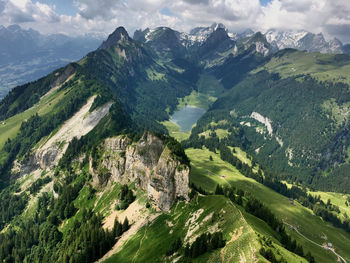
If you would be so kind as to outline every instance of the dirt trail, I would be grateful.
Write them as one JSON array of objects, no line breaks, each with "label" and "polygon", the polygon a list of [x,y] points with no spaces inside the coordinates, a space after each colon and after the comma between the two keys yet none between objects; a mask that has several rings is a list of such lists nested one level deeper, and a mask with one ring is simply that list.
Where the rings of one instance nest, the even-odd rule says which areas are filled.
[{"label": "dirt trail", "polygon": [[[319,244],[308,238],[301,233],[299,231],[296,227],[290,224],[283,221],[283,223],[289,226],[290,227],[301,236],[305,239],[317,246],[318,246],[325,249],[325,247]],[[329,248],[328,250],[332,252],[337,256],[339,262],[339,258],[342,262],[347,263],[347,261],[337,253],[336,253],[334,248]]]}]

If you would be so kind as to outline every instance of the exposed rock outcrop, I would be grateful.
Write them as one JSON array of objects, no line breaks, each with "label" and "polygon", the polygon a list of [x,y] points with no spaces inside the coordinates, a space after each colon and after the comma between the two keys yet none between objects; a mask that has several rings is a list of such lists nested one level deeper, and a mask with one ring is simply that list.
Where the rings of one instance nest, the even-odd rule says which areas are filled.
[{"label": "exposed rock outcrop", "polygon": [[103,42],[99,48],[100,49],[106,49],[113,46],[117,44],[121,41],[126,41],[130,40],[130,38],[127,32],[124,27],[119,27],[111,34],[110,34],[107,40]]},{"label": "exposed rock outcrop", "polygon": [[89,110],[94,102],[95,96],[92,96],[87,102],[74,116],[67,120],[57,132],[46,140],[42,142],[25,163],[21,164],[17,161],[15,161],[12,173],[16,176],[22,176],[31,172],[39,168],[43,170],[48,169],[53,169],[57,164],[67,149],[69,144],[75,136],[78,139],[90,132],[99,122],[103,117],[107,115],[112,104],[113,103],[108,103],[91,112]]},{"label": "exposed rock outcrop", "polygon": [[253,113],[249,116],[252,118],[253,118],[259,122],[260,122],[265,125],[268,131],[269,135],[271,135],[272,137],[273,133],[272,122],[269,118],[263,116],[257,112],[251,112]]},{"label": "exposed rock outcrop", "polygon": [[189,184],[189,167],[180,163],[172,154],[169,148],[157,137],[149,133],[145,133],[139,141],[133,144],[127,136],[122,136],[106,139],[102,147],[104,152],[100,168],[109,170],[109,181],[113,181],[125,184],[133,183],[147,192],[149,197],[160,209],[165,211],[169,210],[177,198],[182,198],[188,200]]}]

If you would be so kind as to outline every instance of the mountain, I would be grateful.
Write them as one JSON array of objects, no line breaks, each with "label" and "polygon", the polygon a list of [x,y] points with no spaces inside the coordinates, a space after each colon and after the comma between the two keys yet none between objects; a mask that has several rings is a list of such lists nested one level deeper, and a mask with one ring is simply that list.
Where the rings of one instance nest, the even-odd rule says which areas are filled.
[{"label": "mountain", "polygon": [[350,55],[350,44],[347,44],[343,46],[343,52],[346,54]]},{"label": "mountain", "polygon": [[299,31],[288,31],[270,30],[265,33],[265,35],[269,43],[270,43],[279,49],[292,48],[300,50],[306,50],[309,52],[334,53],[342,53],[342,43],[338,39],[334,38],[327,42],[324,38],[323,33],[315,34],[303,30]]},{"label": "mountain", "polygon": [[148,44],[150,47],[163,57],[177,58],[186,56],[186,48],[182,44],[180,38],[180,33],[167,27],[159,27],[151,30],[149,29],[142,31],[135,31],[134,35],[134,39]]},{"label": "mountain", "polygon": [[[210,123],[221,121],[229,122],[224,128],[235,126],[239,129],[243,129],[245,135],[242,141],[234,138],[226,143],[231,146],[242,143],[247,151],[258,159],[261,164],[279,174],[284,174],[285,178],[294,178],[319,189],[348,192],[349,186],[347,179],[349,175],[345,170],[348,165],[347,159],[349,143],[348,127],[349,117],[347,113],[347,109],[349,94],[348,88],[349,80],[346,73],[350,66],[350,57],[342,54],[336,55],[303,52],[290,49],[286,49],[278,52],[267,59],[257,61],[246,68],[249,74],[244,75],[239,60],[224,64],[215,68],[214,72],[228,90],[223,97],[218,99],[193,130],[190,139],[196,141],[197,137],[208,129]],[[232,74],[234,67],[241,69],[238,75]],[[225,111],[227,115],[221,120],[216,116],[222,116]],[[326,173],[330,177],[323,177]]]},{"label": "mountain", "polygon": [[95,49],[99,44],[101,40],[93,36],[89,36],[69,37],[62,34],[46,35],[42,35],[38,32],[32,29],[26,30],[17,25],[12,25],[7,27],[1,26],[0,31],[0,99],[6,95],[10,88],[20,84],[35,80],[72,61],[80,59],[89,52]]},{"label": "mountain", "polygon": [[[338,259],[350,261],[350,234],[348,180],[348,150],[349,56],[342,54],[309,53],[290,49],[276,51],[261,32],[232,37],[223,26],[216,26],[194,30],[193,34],[208,34],[193,45],[184,45],[183,34],[167,27],[137,31],[132,39],[124,27],[119,27],[95,50],[76,62],[70,63],[37,80],[15,87],[0,103],[0,260],[8,262],[269,262],[333,262]],[[174,119],[182,113],[185,123],[195,124],[190,132],[183,132]],[[192,117],[192,111],[198,112],[200,106],[204,115]]]}]

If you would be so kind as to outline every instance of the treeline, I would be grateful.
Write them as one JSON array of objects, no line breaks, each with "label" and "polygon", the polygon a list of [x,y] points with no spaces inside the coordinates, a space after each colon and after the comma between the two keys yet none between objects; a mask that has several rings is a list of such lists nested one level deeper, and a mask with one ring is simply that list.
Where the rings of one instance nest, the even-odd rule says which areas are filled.
[{"label": "treeline", "polygon": [[[215,194],[223,195],[230,199],[233,202],[243,206],[246,211],[251,214],[261,219],[269,225],[272,229],[278,233],[280,237],[280,241],[283,246],[290,251],[302,257],[309,257],[306,259],[310,262],[315,262],[313,258],[310,253],[305,254],[301,245],[297,244],[296,240],[292,239],[287,233],[284,226],[282,221],[281,221],[262,203],[247,192],[245,193],[241,190],[237,189],[233,187],[225,187],[223,188],[218,184],[215,191]],[[241,201],[244,197],[244,200],[241,204]]]},{"label": "treeline", "polygon": [[[77,211],[74,202],[80,191],[87,181],[83,177],[70,174],[59,184],[54,184],[55,192],[59,194],[57,200],[47,193],[43,193],[38,199],[38,208],[32,217],[24,218],[20,220],[14,220],[7,230],[0,234],[0,262],[53,262],[60,262],[67,263],[94,262],[105,254],[115,243],[116,239],[129,229],[129,223],[126,217],[122,223],[115,219],[113,230],[104,230],[102,226],[103,217],[84,207],[80,212],[79,220],[78,218],[71,218]],[[70,218],[72,224],[67,231],[63,234],[59,229],[63,220]]]},{"label": "treeline", "polygon": [[2,176],[2,180],[7,179],[14,160],[19,157],[28,158],[34,145],[39,142],[41,138],[48,135],[56,128],[66,120],[68,119],[83,106],[86,101],[93,93],[103,89],[101,86],[92,81],[86,81],[81,84],[73,84],[77,86],[69,92],[61,104],[57,105],[55,110],[46,115],[40,116],[37,113],[22,123],[18,135],[12,140],[8,139],[3,148],[5,158],[0,162],[0,173]]},{"label": "treeline", "polygon": [[158,133],[152,133],[156,136],[162,140],[165,146],[166,145],[168,147],[172,154],[181,164],[186,164],[184,165],[190,166],[190,161],[186,154],[185,153],[184,148],[181,143],[180,144],[177,140],[170,136],[164,134]]},{"label": "treeline", "polygon": [[52,181],[52,178],[47,176],[47,177],[37,179],[36,181],[32,183],[33,184],[29,187],[28,191],[29,189],[30,194],[34,194],[34,195],[40,191],[42,187]]},{"label": "treeline", "polygon": [[3,120],[21,112],[22,112],[31,107],[40,100],[40,98],[52,88],[53,88],[55,81],[58,79],[57,74],[61,75],[63,73],[71,74],[78,65],[77,63],[72,63],[67,66],[56,71],[36,81],[27,83],[23,85],[18,86],[11,90],[8,94],[0,103],[0,120]]},{"label": "treeline", "polygon": [[208,233],[205,233],[196,238],[196,239],[191,245],[187,244],[185,248],[185,252],[184,253],[185,257],[194,258],[195,258],[205,253],[225,246],[225,239],[224,241],[222,232],[216,232],[212,234]]},{"label": "treeline", "polygon": [[120,194],[119,195],[120,204],[116,205],[116,209],[119,210],[123,210],[127,209],[130,204],[135,200],[135,197],[132,190],[127,187],[129,186],[125,185],[122,185]]},{"label": "treeline", "polygon": [[[264,177],[260,168],[256,173],[253,169],[255,163],[252,159],[252,167],[245,163],[244,163],[233,154],[233,150],[226,146],[227,141],[218,139],[214,134],[211,135],[215,136],[206,140],[203,136],[197,139],[185,141],[183,146],[187,147],[202,148],[201,143],[203,143],[205,147],[210,147],[211,151],[215,152],[218,150],[220,153],[220,158],[234,166],[239,170],[242,175],[251,178],[264,185],[289,198],[296,199],[302,205],[311,209],[317,215],[322,217],[326,221],[330,222],[336,227],[341,228],[350,233],[350,219],[346,218],[342,220],[336,215],[341,213],[338,206],[330,204],[330,201],[326,204],[321,200],[319,196],[316,197],[310,194],[308,194],[306,190],[293,185],[290,189],[286,184],[280,182],[280,178],[276,175],[268,171],[264,171]],[[206,193],[203,189],[195,189],[204,194]]]},{"label": "treeline", "polygon": [[166,256],[170,256],[179,250],[181,255],[182,253],[187,259],[196,258],[206,253],[225,246],[226,242],[223,238],[223,233],[219,231],[214,233],[204,233],[197,237],[195,241],[191,244],[188,243],[184,248],[181,238],[177,238],[170,246],[166,252]]}]

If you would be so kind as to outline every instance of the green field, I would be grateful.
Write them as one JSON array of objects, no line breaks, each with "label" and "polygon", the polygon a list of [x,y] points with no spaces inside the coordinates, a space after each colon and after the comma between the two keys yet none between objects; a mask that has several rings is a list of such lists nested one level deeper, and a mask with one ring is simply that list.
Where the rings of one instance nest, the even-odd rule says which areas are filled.
[{"label": "green field", "polygon": [[162,124],[166,127],[169,133],[169,135],[173,137],[180,142],[187,139],[190,135],[190,132],[185,132],[181,131],[179,126],[172,122],[168,121],[165,121],[160,124]]},{"label": "green field", "polygon": [[[191,170],[191,182],[198,186],[208,191],[213,191],[218,183],[225,185],[229,184],[246,191],[253,193],[255,197],[267,206],[282,220],[298,228],[301,233],[318,244],[329,242],[333,244],[337,253],[338,253],[347,260],[350,260],[350,252],[349,248],[350,240],[350,235],[344,231],[334,227],[330,224],[325,222],[320,218],[315,216],[312,211],[295,202],[295,204],[291,206],[289,199],[268,188],[252,179],[243,176],[236,168],[221,160],[218,153],[212,153],[207,150],[193,149],[187,149],[186,153],[191,160],[192,169]],[[288,229],[288,232],[304,247],[304,252],[311,251],[317,262],[336,262],[334,254],[317,246],[303,238],[295,232]],[[210,154],[213,158],[213,161],[209,161]]]},{"label": "green field", "polygon": [[189,95],[183,98],[179,99],[179,103],[177,107],[179,109],[187,105],[190,105],[205,109],[207,110],[216,100],[224,91],[224,87],[222,85],[214,76],[210,75],[204,74],[199,79],[197,83],[197,90],[194,91]]},{"label": "green field", "polygon": [[310,53],[299,51],[294,51],[281,57],[277,56],[273,57],[270,61],[263,66],[253,71],[253,73],[259,72],[259,71],[264,69],[270,72],[279,73],[284,79],[291,76],[304,75],[309,74],[317,79],[321,81],[327,81],[342,82],[350,84],[350,78],[349,74],[350,70],[350,60],[346,55],[323,54],[315,52],[314,53]]},{"label": "green field", "polygon": [[349,217],[350,215],[350,204],[349,202],[349,206],[346,206],[345,202],[350,196],[350,195],[343,194],[339,193],[327,192],[323,192],[317,191],[319,192],[309,192],[310,194],[315,195],[319,195],[321,196],[321,200],[325,203],[327,203],[327,200],[330,199],[330,200],[333,205],[337,205],[342,214],[343,217],[345,212]]}]

